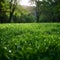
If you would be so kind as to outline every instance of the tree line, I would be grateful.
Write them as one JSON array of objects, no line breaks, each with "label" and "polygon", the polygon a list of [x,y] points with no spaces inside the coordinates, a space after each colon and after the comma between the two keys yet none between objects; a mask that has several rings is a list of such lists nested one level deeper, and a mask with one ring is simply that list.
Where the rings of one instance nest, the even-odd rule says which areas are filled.
[{"label": "tree line", "polygon": [[41,0],[43,1],[39,0],[30,0],[35,3],[36,7],[36,12],[37,22],[40,22],[38,21],[43,22],[60,22],[60,0]]},{"label": "tree line", "polygon": [[35,14],[37,15],[33,14],[25,9],[20,5],[18,5],[18,2],[21,0],[0,0],[0,23],[13,23],[11,22],[18,23],[22,23],[20,22],[24,23],[28,22],[26,23],[33,22],[60,22],[60,0],[30,0],[30,2],[33,2],[34,5],[35,3],[35,7],[32,8],[35,8],[31,11],[36,11],[33,13],[37,13]]}]

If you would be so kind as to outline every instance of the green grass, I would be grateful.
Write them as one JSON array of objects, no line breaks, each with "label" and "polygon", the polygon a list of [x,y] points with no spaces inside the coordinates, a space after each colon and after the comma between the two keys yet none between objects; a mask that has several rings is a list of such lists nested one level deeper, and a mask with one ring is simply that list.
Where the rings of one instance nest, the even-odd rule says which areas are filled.
[{"label": "green grass", "polygon": [[23,24],[0,24],[0,60],[60,60],[60,23],[27,23],[25,24],[21,23]]}]

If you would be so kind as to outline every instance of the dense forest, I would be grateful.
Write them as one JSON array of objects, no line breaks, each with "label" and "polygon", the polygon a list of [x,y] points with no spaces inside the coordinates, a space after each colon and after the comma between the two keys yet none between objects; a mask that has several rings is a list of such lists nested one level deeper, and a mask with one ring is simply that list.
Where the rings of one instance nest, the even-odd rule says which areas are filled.
[{"label": "dense forest", "polygon": [[60,0],[41,0],[43,1],[37,0],[30,0],[30,4],[31,2],[36,5],[34,6],[22,6],[19,4],[17,3],[21,0],[0,0],[0,23],[24,23],[37,22],[60,22]]}]

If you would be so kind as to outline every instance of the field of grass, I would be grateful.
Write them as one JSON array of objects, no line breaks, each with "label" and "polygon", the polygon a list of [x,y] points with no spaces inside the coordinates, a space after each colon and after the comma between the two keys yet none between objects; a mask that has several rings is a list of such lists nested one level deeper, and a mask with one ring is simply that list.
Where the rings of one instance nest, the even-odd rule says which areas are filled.
[{"label": "field of grass", "polygon": [[60,23],[27,23],[25,24],[21,23],[23,24],[0,24],[0,60],[60,60]]}]

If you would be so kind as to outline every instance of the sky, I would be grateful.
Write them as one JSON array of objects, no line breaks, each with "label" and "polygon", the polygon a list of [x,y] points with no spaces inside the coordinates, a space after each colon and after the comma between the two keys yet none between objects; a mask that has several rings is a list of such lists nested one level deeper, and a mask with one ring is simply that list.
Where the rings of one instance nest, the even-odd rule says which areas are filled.
[{"label": "sky", "polygon": [[23,0],[19,3],[22,5],[26,5],[30,6],[31,4],[30,5],[29,0]]},{"label": "sky", "polygon": [[[30,0],[21,0],[20,3],[22,5],[33,6],[35,6],[35,4],[31,5],[33,4],[29,3]],[[39,0],[41,1],[43,0]]]},{"label": "sky", "polygon": [[21,0],[20,4],[22,5],[31,6],[35,6],[35,4],[31,4],[29,1],[31,0]]}]

